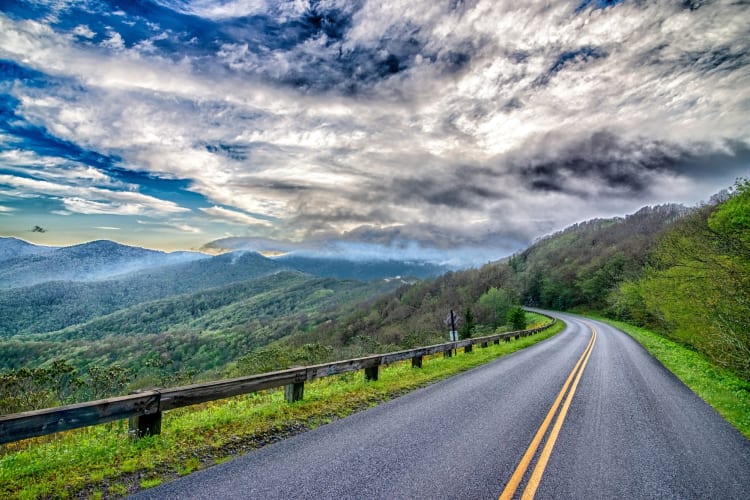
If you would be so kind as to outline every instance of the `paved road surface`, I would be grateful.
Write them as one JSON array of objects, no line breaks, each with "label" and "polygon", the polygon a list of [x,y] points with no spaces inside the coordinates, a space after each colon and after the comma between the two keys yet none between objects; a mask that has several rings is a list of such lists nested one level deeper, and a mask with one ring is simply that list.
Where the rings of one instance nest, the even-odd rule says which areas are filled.
[{"label": "paved road surface", "polygon": [[[136,495],[139,499],[201,499],[382,498],[491,499],[536,494],[536,498],[611,498],[750,499],[750,443],[625,334],[603,323],[555,313],[569,324],[567,330],[532,347],[369,410]],[[525,453],[531,457],[528,467],[519,464]],[[540,446],[528,451],[538,433]],[[517,477],[517,488],[507,486]],[[544,432],[538,431],[547,422]]]}]

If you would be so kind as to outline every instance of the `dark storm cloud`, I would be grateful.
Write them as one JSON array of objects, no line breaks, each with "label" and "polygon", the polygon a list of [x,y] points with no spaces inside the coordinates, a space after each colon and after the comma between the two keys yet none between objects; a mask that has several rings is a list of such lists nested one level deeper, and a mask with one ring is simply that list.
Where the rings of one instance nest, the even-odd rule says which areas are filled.
[{"label": "dark storm cloud", "polygon": [[711,152],[711,148],[698,144],[691,149],[664,141],[644,139],[628,140],[608,131],[602,131],[555,151],[551,158],[531,159],[517,168],[528,189],[540,191],[555,191],[586,197],[596,194],[582,188],[605,189],[611,193],[623,196],[640,196],[652,190],[655,175],[688,175],[693,178],[706,178],[715,175],[717,170],[724,172],[733,170],[740,176],[750,163],[750,150],[747,143],[727,142],[725,152]]},{"label": "dark storm cloud", "polygon": [[387,193],[386,198],[392,203],[412,204],[416,206],[440,206],[455,209],[478,209],[484,206],[488,200],[496,200],[504,197],[501,190],[493,187],[491,182],[487,182],[487,171],[458,166],[447,172],[433,171],[427,176],[392,179],[385,190],[379,192]]}]

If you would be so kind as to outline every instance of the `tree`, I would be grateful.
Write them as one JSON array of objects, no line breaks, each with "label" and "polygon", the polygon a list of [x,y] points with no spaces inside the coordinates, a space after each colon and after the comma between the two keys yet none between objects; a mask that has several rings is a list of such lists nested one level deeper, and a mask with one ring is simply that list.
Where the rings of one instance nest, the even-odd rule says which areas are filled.
[{"label": "tree", "polygon": [[508,322],[511,326],[514,331],[523,330],[526,328],[526,316],[525,312],[522,307],[517,306],[510,309],[508,313]]},{"label": "tree", "polygon": [[471,338],[474,332],[476,326],[473,314],[470,308],[466,308],[464,316],[464,321],[461,327],[461,338],[466,339]]},{"label": "tree", "polygon": [[120,395],[131,378],[131,374],[128,369],[121,367],[118,363],[111,366],[105,367],[95,365],[88,368],[90,394],[92,399],[99,399],[113,396]]},{"label": "tree", "polygon": [[479,297],[478,303],[479,307],[478,316],[479,322],[491,326],[493,329],[504,324],[505,324],[508,312],[514,302],[511,292],[505,289],[492,287]]}]

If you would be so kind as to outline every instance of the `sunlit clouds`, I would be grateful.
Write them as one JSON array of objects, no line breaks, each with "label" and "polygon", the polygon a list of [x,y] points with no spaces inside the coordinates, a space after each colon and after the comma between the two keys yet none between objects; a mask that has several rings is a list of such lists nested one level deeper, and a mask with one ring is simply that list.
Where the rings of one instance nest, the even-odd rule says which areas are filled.
[{"label": "sunlit clouds", "polygon": [[[161,232],[195,249],[212,240],[240,236],[246,244],[313,249],[380,249],[380,255],[419,254],[438,260],[498,259],[546,233],[591,217],[622,215],[647,204],[671,202],[697,203],[750,171],[750,7],[732,2],[643,2],[378,1],[265,2],[261,0],[144,2],[112,6],[101,0],[80,2],[18,2],[0,12],[0,97],[4,119],[0,134],[0,203],[4,234],[20,236],[31,221],[78,217],[79,224],[120,238],[137,225],[153,246]],[[88,220],[89,216],[110,216],[115,220]],[[53,242],[54,229],[43,236]]]}]

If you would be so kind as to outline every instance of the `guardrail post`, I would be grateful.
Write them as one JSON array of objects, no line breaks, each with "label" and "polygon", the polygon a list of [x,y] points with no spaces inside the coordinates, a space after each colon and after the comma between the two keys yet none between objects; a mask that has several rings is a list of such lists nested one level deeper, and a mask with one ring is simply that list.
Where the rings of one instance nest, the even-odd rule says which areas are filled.
[{"label": "guardrail post", "polygon": [[496,338],[493,342],[494,345],[499,345],[500,341],[499,337],[497,340]]},{"label": "guardrail post", "polygon": [[[304,391],[304,382],[306,379],[306,371],[301,371],[295,375],[294,383],[285,385],[284,388],[285,400],[290,403],[294,403],[303,399]],[[291,368],[302,368],[299,366],[294,366]]]},{"label": "guardrail post", "polygon": [[473,346],[474,345],[470,344],[464,347],[464,353],[469,353],[473,351]]},{"label": "guardrail post", "polygon": [[376,366],[365,368],[365,380],[368,381],[377,381],[378,379],[378,375],[379,367],[377,364]]},{"label": "guardrail post", "polygon": [[[155,390],[156,396],[155,407],[143,409],[145,413],[129,417],[129,434],[132,438],[137,439],[143,437],[157,435],[161,433],[161,427],[162,413],[159,409],[160,405],[161,394]],[[132,394],[140,394],[143,390],[136,390]]]},{"label": "guardrail post", "polygon": [[161,433],[161,428],[162,412],[158,411],[157,412],[129,417],[129,434],[135,439],[143,437],[157,435]]},{"label": "guardrail post", "polygon": [[482,342],[480,346],[482,348],[487,348],[488,346],[488,342]]},{"label": "guardrail post", "polygon": [[449,349],[443,352],[445,358],[449,358],[452,357],[452,349]]},{"label": "guardrail post", "polygon": [[422,364],[423,358],[422,356],[416,356],[412,358],[411,363],[412,368],[422,368]]},{"label": "guardrail post", "polygon": [[286,385],[284,390],[285,398],[287,402],[291,403],[299,401],[303,399],[304,391],[304,382],[298,382]]}]

